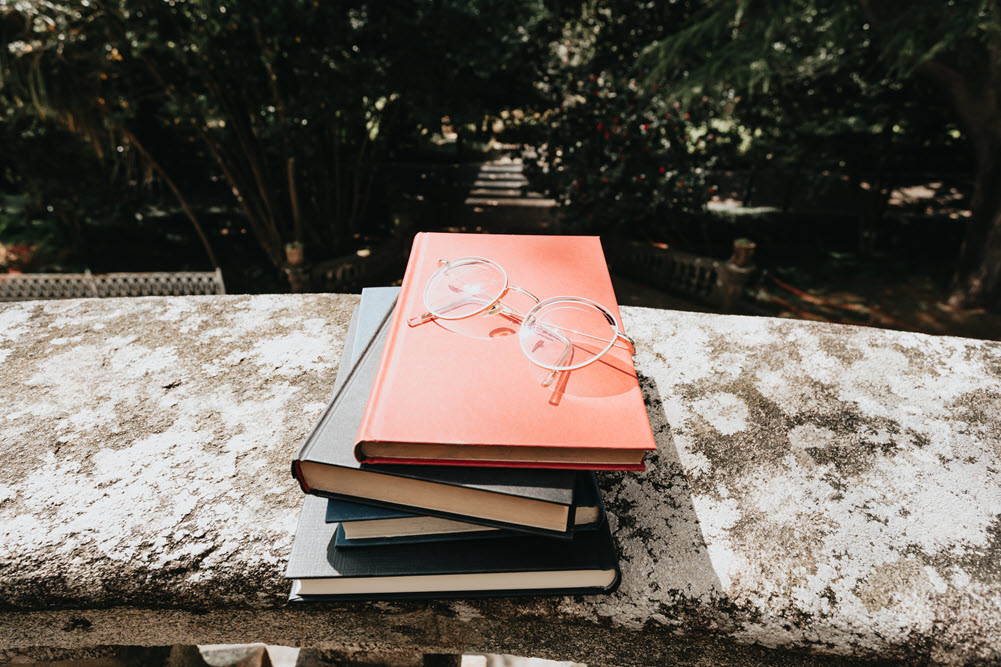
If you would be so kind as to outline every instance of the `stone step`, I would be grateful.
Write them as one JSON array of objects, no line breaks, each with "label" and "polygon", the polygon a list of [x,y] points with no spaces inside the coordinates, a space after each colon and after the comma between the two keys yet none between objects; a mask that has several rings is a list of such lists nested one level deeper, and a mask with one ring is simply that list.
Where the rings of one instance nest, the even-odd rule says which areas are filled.
[{"label": "stone step", "polygon": [[498,188],[518,188],[527,187],[528,183],[527,179],[517,180],[501,180],[479,179],[473,182],[473,187]]},{"label": "stone step", "polygon": [[543,196],[539,193],[527,192],[521,189],[505,188],[479,188],[475,187],[470,190],[468,194],[472,196],[497,197],[506,198],[539,198]]},{"label": "stone step", "polygon": [[522,207],[533,207],[546,208],[556,206],[556,200],[544,198],[540,195],[535,197],[513,197],[507,198],[503,197],[471,196],[464,200],[464,204],[472,206],[482,206],[497,207],[501,206]]}]

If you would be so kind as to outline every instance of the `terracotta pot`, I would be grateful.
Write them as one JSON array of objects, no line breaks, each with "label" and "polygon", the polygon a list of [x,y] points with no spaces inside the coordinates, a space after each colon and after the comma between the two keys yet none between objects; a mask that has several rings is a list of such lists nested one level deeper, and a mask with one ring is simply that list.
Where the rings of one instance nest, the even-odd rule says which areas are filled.
[{"label": "terracotta pot", "polygon": [[304,260],[304,248],[300,246],[285,245],[285,251],[286,259],[289,265],[294,266],[299,266],[303,264]]},{"label": "terracotta pot", "polygon": [[730,261],[740,267],[748,266],[752,261],[756,245],[754,242],[746,241],[734,241],[733,254]]}]

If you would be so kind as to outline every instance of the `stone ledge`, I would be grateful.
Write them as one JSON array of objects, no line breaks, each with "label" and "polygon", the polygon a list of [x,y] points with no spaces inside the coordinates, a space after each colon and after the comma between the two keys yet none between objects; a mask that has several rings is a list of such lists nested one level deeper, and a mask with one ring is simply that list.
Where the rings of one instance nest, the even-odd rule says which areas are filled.
[{"label": "stone ledge", "polygon": [[614,664],[811,662],[804,654],[960,663],[1001,660],[1001,345],[997,343],[795,321],[624,308],[625,327],[638,340],[637,360],[659,449],[645,472],[601,476],[614,533],[622,555],[623,584],[615,596],[333,605],[307,609],[285,606],[288,586],[282,578],[301,499],[287,464],[329,396],[354,295],[276,295],[154,298],[36,302],[0,306],[0,648],[252,642],[393,652],[499,652]]}]

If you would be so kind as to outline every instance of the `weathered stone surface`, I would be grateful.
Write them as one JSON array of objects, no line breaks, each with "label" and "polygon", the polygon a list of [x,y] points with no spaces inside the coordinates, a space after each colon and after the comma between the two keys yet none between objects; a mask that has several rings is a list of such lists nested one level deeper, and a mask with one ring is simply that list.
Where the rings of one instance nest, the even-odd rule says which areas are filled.
[{"label": "weathered stone surface", "polygon": [[285,607],[288,586],[282,578],[301,499],[287,463],[328,399],[354,295],[97,299],[0,306],[0,649],[128,644],[146,645],[251,642],[390,652],[499,652],[611,664],[694,664],[810,662],[803,654],[959,663],[1001,659],[1001,344],[834,325],[624,308],[625,327],[639,341],[636,358],[659,448],[644,472],[601,476],[614,533],[622,555],[623,585],[613,596]]}]

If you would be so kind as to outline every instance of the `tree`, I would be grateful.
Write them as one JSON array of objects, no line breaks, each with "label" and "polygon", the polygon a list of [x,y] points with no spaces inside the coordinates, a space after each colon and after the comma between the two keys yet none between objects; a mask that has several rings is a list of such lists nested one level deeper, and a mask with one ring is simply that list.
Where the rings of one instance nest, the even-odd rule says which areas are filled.
[{"label": "tree", "polygon": [[563,222],[580,230],[672,241],[701,214],[715,187],[707,181],[721,148],[721,131],[710,124],[719,110],[718,100],[705,97],[682,104],[671,97],[668,86],[644,84],[635,68],[637,52],[689,10],[688,2],[638,4],[629,0],[591,1],[562,6],[563,31],[552,45],[552,61],[541,86],[550,96],[551,110],[540,120],[539,159],[527,169],[533,183],[556,198],[564,208]]},{"label": "tree", "polygon": [[[99,225],[134,225],[144,192],[133,186],[144,174],[104,169],[93,151],[78,135],[61,129],[30,114],[0,112],[0,143],[4,148],[0,153],[0,241],[10,249],[11,244],[27,250],[20,259],[35,270],[48,266],[66,266],[66,262],[82,258],[88,266],[90,238],[88,231]],[[0,258],[0,271],[4,263]]]},{"label": "tree", "polygon": [[379,223],[366,215],[378,187],[378,168],[391,149],[389,138],[401,122],[423,123],[454,108],[467,113],[471,104],[483,104],[499,81],[519,91],[530,88],[531,46],[537,15],[545,15],[538,0],[377,3],[364,0],[215,1],[201,0],[95,0],[67,2],[0,0],[0,92],[14,105],[31,105],[89,138],[96,152],[136,153],[170,186],[204,239],[204,232],[163,156],[165,143],[192,146],[211,161],[235,198],[252,232],[275,267],[283,265],[285,244],[296,242],[308,246],[314,259],[346,253]]},{"label": "tree", "polygon": [[864,50],[879,60],[889,81],[919,77],[936,91],[957,121],[972,150],[976,178],[971,200],[972,212],[957,261],[949,303],[956,307],[982,307],[1001,311],[1001,7],[995,2],[930,1],[841,3],[834,0],[754,0],[708,0],[689,17],[645,50],[644,60],[652,66],[651,79],[683,79],[690,95],[725,85],[740,94],[766,93],[776,84],[838,67]]}]

